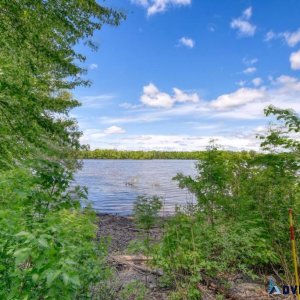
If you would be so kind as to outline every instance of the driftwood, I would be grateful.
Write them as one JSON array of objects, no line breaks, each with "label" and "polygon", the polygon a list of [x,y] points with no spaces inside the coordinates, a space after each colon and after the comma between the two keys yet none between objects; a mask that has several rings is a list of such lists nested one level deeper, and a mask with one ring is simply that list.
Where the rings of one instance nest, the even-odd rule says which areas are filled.
[{"label": "driftwood", "polygon": [[109,259],[110,260],[118,264],[118,265],[122,265],[130,267],[137,271],[141,272],[155,275],[160,276],[164,275],[163,274],[161,270],[154,270],[145,265],[147,261],[151,260],[151,258],[141,255],[113,255],[115,256],[110,256]]}]

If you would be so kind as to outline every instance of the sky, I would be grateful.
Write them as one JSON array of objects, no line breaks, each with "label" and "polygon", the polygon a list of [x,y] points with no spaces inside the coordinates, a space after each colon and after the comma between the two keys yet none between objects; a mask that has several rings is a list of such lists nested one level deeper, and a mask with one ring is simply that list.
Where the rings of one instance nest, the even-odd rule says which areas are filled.
[{"label": "sky", "polygon": [[75,97],[82,102],[82,106],[72,111],[71,116],[76,117],[83,135],[81,139],[82,143],[90,145],[91,149],[148,150],[173,150],[180,151],[203,150],[213,138],[225,149],[234,150],[258,150],[259,142],[256,136],[265,132],[270,120],[263,115],[264,108],[271,104],[283,108],[291,108],[300,113],[300,1],[296,0],[156,0],[105,0],[104,5],[120,10],[128,16],[118,27],[105,26],[93,36],[93,40],[99,47],[97,53],[79,44],[76,48],[87,57],[85,65],[88,71],[83,77],[92,81],[91,87],[78,87],[74,92]]}]

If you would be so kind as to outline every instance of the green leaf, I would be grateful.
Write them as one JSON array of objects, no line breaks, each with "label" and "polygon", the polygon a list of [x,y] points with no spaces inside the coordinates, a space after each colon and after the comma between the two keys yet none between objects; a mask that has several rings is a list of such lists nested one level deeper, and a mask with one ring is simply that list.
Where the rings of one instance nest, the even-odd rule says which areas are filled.
[{"label": "green leaf", "polygon": [[70,281],[70,278],[68,274],[64,273],[62,273],[62,275],[63,281],[65,285],[68,285]]},{"label": "green leaf", "polygon": [[49,270],[47,273],[46,278],[46,282],[48,287],[50,287],[53,282],[54,282],[61,273],[61,271],[59,270]]},{"label": "green leaf", "polygon": [[42,238],[39,238],[38,241],[39,245],[40,245],[45,248],[49,248],[49,245],[46,239]]},{"label": "green leaf", "polygon": [[31,251],[31,249],[29,248],[22,248],[24,249],[20,249],[14,252],[13,256],[15,257],[15,261],[16,265],[18,265],[22,263],[27,260],[30,255]]},{"label": "green leaf", "polygon": [[70,276],[70,281],[76,286],[80,286],[80,283],[79,276],[72,276],[71,278]]},{"label": "green leaf", "polygon": [[33,274],[32,276],[32,280],[35,282],[37,282],[39,278],[39,275],[37,274]]}]

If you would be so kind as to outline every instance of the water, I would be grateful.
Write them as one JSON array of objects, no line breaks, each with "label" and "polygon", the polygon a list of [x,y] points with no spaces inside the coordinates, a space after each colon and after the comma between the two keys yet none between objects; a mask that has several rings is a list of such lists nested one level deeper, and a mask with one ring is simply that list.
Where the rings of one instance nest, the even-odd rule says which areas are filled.
[{"label": "water", "polygon": [[84,160],[83,168],[76,174],[75,179],[77,184],[88,187],[89,193],[89,199],[94,209],[103,213],[108,213],[124,215],[128,215],[132,213],[133,203],[137,196],[144,194],[149,195],[158,195],[163,197],[164,205],[164,209],[163,213],[168,214],[173,212],[176,204],[184,204],[194,202],[194,196],[186,190],[179,189],[176,182],[171,179],[180,171],[186,175],[194,175],[195,171],[194,166],[195,162],[191,160],[96,160]]}]

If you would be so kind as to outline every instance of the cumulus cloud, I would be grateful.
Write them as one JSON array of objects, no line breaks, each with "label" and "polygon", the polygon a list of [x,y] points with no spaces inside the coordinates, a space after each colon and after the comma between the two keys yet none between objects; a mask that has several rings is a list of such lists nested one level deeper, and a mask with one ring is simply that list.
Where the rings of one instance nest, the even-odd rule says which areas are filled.
[{"label": "cumulus cloud", "polygon": [[238,35],[246,37],[247,36],[252,36],[255,34],[256,30],[256,26],[250,23],[250,20],[252,16],[252,7],[250,7],[243,11],[243,12],[241,17],[232,20],[232,21],[230,24],[230,25],[232,29],[236,29],[238,31]]},{"label": "cumulus cloud", "polygon": [[[250,149],[258,149],[259,141],[255,138],[256,134],[265,131],[264,126],[267,122],[263,112],[264,108],[271,104],[281,108],[291,108],[300,114],[300,80],[295,77],[282,75],[269,81],[267,86],[261,87],[261,77],[254,78],[259,86],[255,86],[253,81],[253,87],[241,88],[220,95],[214,99],[198,101],[198,97],[191,101],[187,93],[174,89],[172,95],[168,95],[167,99],[178,99],[175,103],[180,101],[187,102],[183,105],[174,105],[159,110],[155,110],[145,107],[131,111],[129,115],[127,111],[123,116],[101,118],[100,123],[109,124],[105,130],[84,130],[83,142],[90,142],[92,147],[125,149],[187,150],[202,149],[207,145],[210,139],[216,139],[224,148],[233,150]],[[158,122],[172,120],[172,124],[177,124],[173,127],[162,127],[161,134],[152,133],[139,135],[135,134],[125,134],[121,136],[112,134],[108,135],[104,132],[112,132],[121,130],[108,130],[109,126],[113,127],[117,124],[130,123]],[[150,91],[159,95],[164,94],[155,87],[148,86]],[[189,132],[188,134],[176,135],[179,126]],[[200,122],[206,125],[195,129],[195,122]],[[214,128],[213,124],[222,124]]]},{"label": "cumulus cloud", "polygon": [[277,39],[282,39],[289,47],[293,47],[297,45],[300,41],[300,29],[299,27],[296,31],[292,32],[288,31],[276,33],[273,31],[272,30],[267,32],[265,39],[266,43],[267,42]]},{"label": "cumulus cloud", "polygon": [[293,32],[285,32],[282,34],[287,44],[291,47],[293,47],[297,45],[300,41],[300,27],[297,31]]},{"label": "cumulus cloud", "polygon": [[261,85],[263,81],[260,77],[257,77],[252,80],[253,85],[257,87]]},{"label": "cumulus cloud", "polygon": [[295,110],[299,113],[300,111],[300,80],[294,77],[283,75],[274,79],[271,86],[268,88],[243,88],[231,93],[222,95],[211,102],[212,109],[211,114],[218,118],[231,118],[243,120],[250,119],[264,119],[263,110],[265,107],[271,104],[281,108],[291,108]]},{"label": "cumulus cloud", "polygon": [[118,126],[113,126],[109,127],[104,130],[104,134],[122,134],[126,132],[124,129]]},{"label": "cumulus cloud", "polygon": [[299,70],[300,68],[300,50],[296,52],[293,52],[290,56],[290,60],[291,68],[294,70]]},{"label": "cumulus cloud", "polygon": [[[182,119],[187,118],[188,122],[194,119],[204,118],[233,119],[245,120],[252,119],[260,119],[264,120],[263,109],[270,104],[283,108],[292,108],[300,113],[300,80],[294,77],[283,75],[276,78],[273,78],[269,87],[240,88],[229,93],[223,94],[211,100],[203,101],[198,101],[197,97],[184,105],[170,106],[162,110],[134,110],[131,115],[126,114],[125,116],[115,117],[102,117],[98,120],[104,124],[127,123],[137,123],[166,121],[171,119],[174,120],[178,117]],[[155,101],[155,107],[162,107],[157,105]],[[181,98],[177,95],[177,100]],[[189,98],[183,100],[191,100]]]},{"label": "cumulus cloud", "polygon": [[256,72],[257,68],[256,70],[256,67],[250,67],[246,68],[243,72],[245,74],[251,74],[255,72]]},{"label": "cumulus cloud", "polygon": [[141,98],[142,103],[148,106],[155,107],[163,107],[165,108],[172,107],[174,103],[172,98],[169,94],[161,92],[159,90],[154,84],[150,83],[149,85],[143,87],[143,94]]},{"label": "cumulus cloud", "polygon": [[179,39],[179,45],[180,45],[190,48],[194,48],[195,44],[195,41],[192,39],[187,37],[183,37]]},{"label": "cumulus cloud", "polygon": [[262,90],[253,89],[247,88],[241,88],[236,91],[232,93],[219,96],[217,99],[212,101],[211,104],[212,107],[218,109],[226,109],[230,108],[244,105],[250,102],[256,101],[264,98],[266,93]]},{"label": "cumulus cloud", "polygon": [[196,103],[199,101],[199,97],[197,93],[188,94],[177,88],[173,88],[174,93],[174,97],[173,98],[175,102],[183,103],[187,102],[191,102]]},{"label": "cumulus cloud", "polygon": [[159,13],[165,12],[169,7],[174,6],[186,6],[191,4],[192,0],[131,0],[132,3],[139,5],[147,9],[147,15],[150,16]]},{"label": "cumulus cloud", "polygon": [[144,86],[143,90],[143,94],[141,97],[141,102],[147,106],[161,108],[170,108],[176,103],[182,103],[191,102],[195,103],[199,101],[199,97],[197,93],[191,93],[189,94],[177,88],[173,88],[174,95],[173,93],[173,95],[167,94],[169,93],[162,92],[152,83],[147,84],[149,85]]}]

